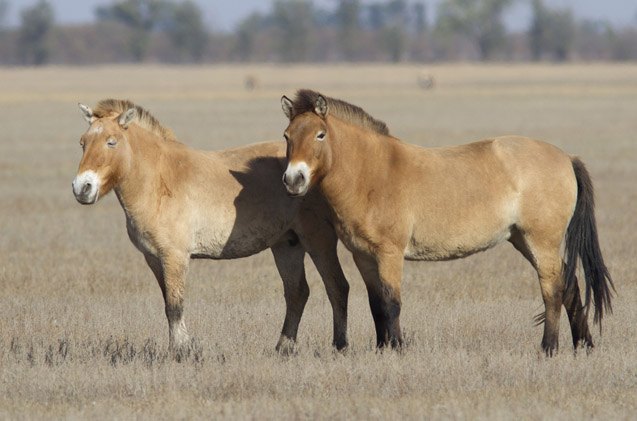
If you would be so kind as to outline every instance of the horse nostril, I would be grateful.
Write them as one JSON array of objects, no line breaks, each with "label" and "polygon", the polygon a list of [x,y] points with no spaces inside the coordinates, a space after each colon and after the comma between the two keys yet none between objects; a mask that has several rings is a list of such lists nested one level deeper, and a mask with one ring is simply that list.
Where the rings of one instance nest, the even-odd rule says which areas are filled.
[{"label": "horse nostril", "polygon": [[82,194],[85,195],[87,194],[91,191],[92,187],[91,183],[86,183],[82,189]]},{"label": "horse nostril", "polygon": [[299,172],[299,177],[301,181],[305,181],[305,177],[303,172]]},{"label": "horse nostril", "polygon": [[283,175],[282,180],[285,185],[288,185],[287,175],[286,171]]}]

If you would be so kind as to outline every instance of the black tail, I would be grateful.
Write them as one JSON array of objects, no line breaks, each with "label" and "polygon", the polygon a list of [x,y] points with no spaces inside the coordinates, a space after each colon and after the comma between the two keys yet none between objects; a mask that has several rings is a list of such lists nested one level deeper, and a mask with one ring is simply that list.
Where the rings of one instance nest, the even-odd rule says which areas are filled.
[{"label": "black tail", "polygon": [[611,300],[612,296],[611,289],[615,291],[612,279],[603,259],[599,244],[594,209],[594,195],[592,182],[589,174],[583,163],[577,158],[573,158],[572,163],[577,182],[578,192],[575,210],[567,230],[565,255],[566,259],[565,276],[567,287],[573,282],[577,282],[575,273],[579,256],[583,265],[586,286],[585,299],[586,315],[589,311],[592,292],[595,310],[594,322],[599,323],[601,332],[601,322],[605,312],[612,312]]}]

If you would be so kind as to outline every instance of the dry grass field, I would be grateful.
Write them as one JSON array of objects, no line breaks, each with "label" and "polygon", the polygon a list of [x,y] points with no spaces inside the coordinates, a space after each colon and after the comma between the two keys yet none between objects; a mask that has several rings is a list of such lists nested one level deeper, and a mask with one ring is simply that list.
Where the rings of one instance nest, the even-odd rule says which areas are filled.
[{"label": "dry grass field", "polygon": [[[0,69],[0,419],[187,418],[242,419],[514,419],[634,418],[637,413],[637,149],[637,65],[594,65],[562,66],[538,65],[376,66],[326,66],[105,67],[26,69]],[[160,291],[141,254],[128,242],[122,210],[113,193],[91,208],[77,204],[70,188],[82,152],[77,142],[86,126],[75,103],[92,104],[105,97],[126,97],[146,107],[188,146],[215,149],[280,138],[286,124],[278,99],[300,87],[311,87],[355,103],[387,122],[393,133],[406,141],[426,146],[450,145],[501,134],[522,134],[547,140],[584,159],[595,181],[600,242],[617,287],[613,315],[605,319],[603,337],[593,328],[596,347],[591,355],[572,353],[567,319],[563,311],[559,356],[548,360],[540,353],[541,328],[533,325],[533,316],[543,309],[537,280],[531,266],[508,244],[460,261],[405,264],[402,323],[408,346],[403,352],[376,352],[373,325],[363,283],[345,249],[340,255],[350,286],[349,350],[342,355],[331,351],[331,310],[320,278],[307,260],[311,294],[299,332],[298,353],[284,358],[273,351],[284,316],[283,290],[269,251],[237,261],[194,261],[187,284],[186,319],[195,342],[193,353],[181,364],[167,358],[168,335]],[[435,88],[427,91],[417,88],[417,75],[424,70],[435,77]],[[259,80],[257,90],[244,90],[244,79],[250,74]]]}]

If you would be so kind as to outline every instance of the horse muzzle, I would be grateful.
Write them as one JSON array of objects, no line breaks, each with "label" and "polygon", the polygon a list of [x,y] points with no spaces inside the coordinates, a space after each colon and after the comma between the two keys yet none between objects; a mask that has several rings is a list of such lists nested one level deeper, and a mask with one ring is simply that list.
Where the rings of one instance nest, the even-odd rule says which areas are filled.
[{"label": "horse muzzle", "polygon": [[98,175],[92,171],[85,171],[75,177],[72,183],[73,192],[76,199],[79,203],[87,205],[93,204],[98,200],[99,194],[99,184],[100,184]]},{"label": "horse muzzle", "polygon": [[282,180],[290,196],[302,196],[306,194],[309,188],[309,185],[311,173],[308,166],[303,162],[298,163],[293,163],[289,164],[285,172],[284,172]]}]

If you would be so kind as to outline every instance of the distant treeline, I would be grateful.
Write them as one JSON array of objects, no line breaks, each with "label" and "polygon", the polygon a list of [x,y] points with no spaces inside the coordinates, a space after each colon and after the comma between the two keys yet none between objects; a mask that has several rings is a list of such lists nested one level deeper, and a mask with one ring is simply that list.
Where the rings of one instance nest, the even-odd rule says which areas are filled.
[{"label": "distant treeline", "polygon": [[[20,10],[20,27],[9,29],[4,23],[10,4],[8,0],[0,0],[0,65],[82,64],[145,62],[309,62],[360,61],[423,62],[469,60],[499,60],[506,61],[637,60],[637,28],[633,26],[617,28],[604,21],[576,20],[571,10],[549,8],[540,0],[441,0],[435,19],[422,1],[393,0],[364,3],[360,0],[335,0],[331,9],[318,7],[309,0],[272,0],[269,13],[253,13],[238,24],[233,32],[216,31],[205,26],[199,6],[191,0],[121,0],[95,9],[95,23],[80,25],[58,25],[50,2],[41,0],[33,6]],[[517,2],[528,1],[533,13],[529,28],[518,32],[508,32],[502,18],[505,12]]]}]

